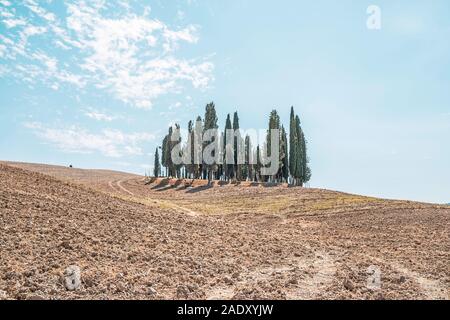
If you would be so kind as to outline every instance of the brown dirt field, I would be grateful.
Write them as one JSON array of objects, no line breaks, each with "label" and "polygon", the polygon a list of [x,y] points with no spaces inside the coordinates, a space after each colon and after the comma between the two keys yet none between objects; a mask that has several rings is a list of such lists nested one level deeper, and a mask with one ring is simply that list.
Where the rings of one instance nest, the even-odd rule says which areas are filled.
[{"label": "brown dirt field", "polygon": [[[450,207],[406,201],[385,200],[325,190],[244,184],[207,186],[203,181],[180,181],[159,179],[152,182],[136,175],[102,170],[85,170],[53,166],[3,162],[0,166],[0,299],[216,299],[449,299],[450,277]],[[66,291],[62,279],[64,270],[73,263],[81,268],[82,284],[77,291]],[[380,287],[367,286],[373,267],[380,272]]]}]

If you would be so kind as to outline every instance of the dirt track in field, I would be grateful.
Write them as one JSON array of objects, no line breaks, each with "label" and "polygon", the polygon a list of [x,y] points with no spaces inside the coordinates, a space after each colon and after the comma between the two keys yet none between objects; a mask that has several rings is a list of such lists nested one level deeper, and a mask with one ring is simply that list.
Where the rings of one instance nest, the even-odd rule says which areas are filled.
[{"label": "dirt track in field", "polygon": [[[146,180],[141,176],[102,170],[86,170],[43,165],[9,163],[0,165],[0,299],[174,299],[257,298],[290,299],[449,299],[450,278],[450,207],[405,201],[390,201],[316,189],[240,185],[208,186],[198,180],[190,187],[188,181]],[[67,291],[61,280],[65,268],[74,264],[81,268],[82,283],[78,291]]]}]

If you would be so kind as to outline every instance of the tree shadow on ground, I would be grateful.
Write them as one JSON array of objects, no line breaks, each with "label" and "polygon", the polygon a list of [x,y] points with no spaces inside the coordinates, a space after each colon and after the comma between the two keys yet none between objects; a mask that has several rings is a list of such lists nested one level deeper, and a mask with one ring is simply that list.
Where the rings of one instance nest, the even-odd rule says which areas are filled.
[{"label": "tree shadow on ground", "polygon": [[166,191],[174,188],[174,186],[170,185],[165,185],[167,186],[163,186],[159,188],[155,189],[155,191],[160,192]]},{"label": "tree shadow on ground", "polygon": [[266,182],[262,183],[262,186],[266,188],[276,187],[280,185],[279,183],[273,182]]},{"label": "tree shadow on ground", "polygon": [[145,185],[148,185],[153,183],[158,179],[154,177],[153,177],[151,178],[149,178],[151,179],[147,181],[146,180]]},{"label": "tree shadow on ground", "polygon": [[162,180],[156,185],[150,188],[153,190],[161,189],[162,188],[166,187],[169,183],[169,179],[164,179]]},{"label": "tree shadow on ground", "polygon": [[204,191],[209,189],[213,187],[212,185],[205,185],[201,186],[195,187],[186,191],[186,193],[196,193]]}]

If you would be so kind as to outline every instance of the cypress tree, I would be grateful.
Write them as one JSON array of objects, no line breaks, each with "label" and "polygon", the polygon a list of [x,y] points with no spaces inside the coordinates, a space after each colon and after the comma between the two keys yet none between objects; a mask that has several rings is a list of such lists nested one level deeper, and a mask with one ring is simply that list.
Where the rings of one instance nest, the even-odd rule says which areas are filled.
[{"label": "cypress tree", "polygon": [[289,143],[289,170],[293,180],[293,184],[295,184],[296,171],[297,153],[297,132],[296,128],[295,115],[293,106],[291,107],[290,118],[290,122]]},{"label": "cypress tree", "polygon": [[241,143],[239,120],[238,114],[237,111],[234,113],[233,120],[233,128],[235,135],[233,146],[234,161],[233,172],[233,178],[234,178],[239,181],[241,177],[241,167],[238,163],[238,153],[239,149],[238,147]]},{"label": "cypress tree", "polygon": [[166,151],[165,157],[167,166],[167,174],[169,177],[173,177],[174,175],[174,171],[171,154],[172,150],[172,146],[173,144],[171,140],[173,131],[172,125],[170,128],[169,126],[169,131],[167,137],[166,148],[165,152]]},{"label": "cypress tree", "polygon": [[288,146],[286,132],[284,128],[284,126],[282,126],[281,132],[281,136],[280,157],[282,161],[281,163],[282,165],[282,171],[281,169],[282,174],[282,178],[286,181],[288,181],[289,173],[288,151]]},{"label": "cypress tree", "polygon": [[168,141],[168,135],[166,135],[163,140],[162,145],[162,156],[161,154],[162,162],[162,166],[164,166],[165,170],[165,176],[168,176],[168,165],[169,167],[168,158],[170,155],[168,149],[169,148]]},{"label": "cypress tree", "polygon": [[189,157],[185,160],[187,160],[185,164],[185,169],[187,177],[191,178],[193,174],[194,168],[194,139],[193,122],[191,119],[188,123],[188,139],[186,144],[185,153],[189,153]]},{"label": "cypress tree", "polygon": [[255,180],[259,182],[260,181],[261,173],[261,156],[260,147],[261,146],[257,145],[256,152],[256,156],[255,173]]},{"label": "cypress tree", "polygon": [[303,131],[301,127],[300,129],[301,133],[302,157],[302,182],[305,183],[309,182],[309,181],[311,177],[311,171],[308,165],[309,161],[307,154],[307,142]]},{"label": "cypress tree", "polygon": [[203,123],[201,118],[202,117],[198,116],[194,127],[194,132],[193,136],[194,138],[193,144],[194,156],[193,160],[194,168],[194,178],[198,180],[201,176],[202,170],[202,156],[203,146],[201,142],[202,140],[203,127]]},{"label": "cypress tree", "polygon": [[218,170],[216,175],[216,179],[221,180],[223,176],[224,172],[224,166],[225,168],[224,161],[224,156],[225,152],[224,147],[224,140],[225,140],[223,132],[220,132],[220,138],[218,150],[219,154],[218,159],[223,162],[219,164],[218,165]]},{"label": "cypress tree", "polygon": [[296,146],[296,155],[295,155],[297,160],[296,162],[295,177],[297,180],[297,185],[301,186],[303,185],[303,181],[302,179],[304,175],[303,174],[303,167],[304,169],[303,161],[304,161],[303,157],[304,153],[302,143],[302,134],[299,116],[298,118],[298,114],[295,118],[295,128],[297,137]]},{"label": "cypress tree", "polygon": [[[213,129],[217,129],[218,127],[218,123],[217,125],[218,120],[216,112],[214,103],[212,102],[208,104],[207,105],[205,111],[204,128],[204,132],[207,130]],[[213,177],[213,173],[218,170],[217,169],[217,163],[210,165],[205,165],[206,172],[207,174],[208,182],[210,182]],[[216,138],[212,138],[212,140],[208,143],[214,142]],[[207,144],[205,142],[204,147],[205,148]],[[212,156],[216,156],[214,153]]]},{"label": "cypress tree", "polygon": [[[174,129],[176,130],[172,130],[171,148],[171,152],[176,145],[181,143],[180,125],[179,124],[175,124]],[[183,165],[181,163],[177,164],[174,163],[172,158],[171,160],[173,175],[177,178],[181,178],[181,170]],[[182,149],[180,148],[178,156],[181,158],[182,156]]]},{"label": "cypress tree", "polygon": [[[269,127],[267,133],[266,142],[266,146],[267,156],[271,158],[271,131],[272,129],[276,129],[280,130],[280,118],[276,110],[275,109],[271,111],[269,118]],[[281,167],[282,167],[282,162],[280,149],[278,150],[279,162],[279,167],[277,171],[277,173],[272,176],[272,180],[276,180],[279,175]],[[281,139],[280,132],[278,138],[279,143],[279,147],[281,147],[281,144],[280,137]]]},{"label": "cypress tree", "polygon": [[[234,145],[232,149],[233,150],[227,150],[227,143],[229,143],[227,140],[227,132],[232,129],[230,114],[228,114],[226,120],[224,134],[223,146],[224,150],[224,168],[225,180],[229,180],[233,170],[233,164],[228,164],[226,158],[227,160],[228,152],[232,154],[234,154]],[[234,156],[233,155],[233,160],[234,158]]]},{"label": "cypress tree", "polygon": [[154,167],[154,177],[159,177],[161,169],[161,166],[159,156],[159,148],[157,147],[155,152]]},{"label": "cypress tree", "polygon": [[250,136],[246,135],[244,142],[244,148],[245,148],[244,152],[244,157],[245,157],[243,166],[242,167],[242,175],[243,179],[247,180],[251,178],[252,173],[251,166],[250,161],[251,163],[252,152],[252,148],[251,143]]}]

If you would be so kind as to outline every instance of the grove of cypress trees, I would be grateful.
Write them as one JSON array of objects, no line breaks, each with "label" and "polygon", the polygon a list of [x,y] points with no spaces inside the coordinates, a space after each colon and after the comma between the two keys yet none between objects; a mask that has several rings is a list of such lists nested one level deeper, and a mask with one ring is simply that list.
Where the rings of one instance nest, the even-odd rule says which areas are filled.
[{"label": "grove of cypress trees", "polygon": [[[214,103],[212,102],[206,105],[204,121],[199,115],[195,123],[189,120],[188,127],[188,141],[181,146],[180,126],[176,124],[170,127],[168,133],[163,139],[161,147],[156,149],[154,163],[154,176],[160,176],[162,167],[166,168],[165,175],[175,177],[187,177],[196,179],[207,178],[209,182],[213,179],[262,181],[287,181],[294,185],[301,186],[310,180],[311,174],[307,152],[307,140],[302,129],[299,116],[295,114],[293,106],[290,111],[289,134],[289,142],[285,128],[281,123],[277,110],[272,110],[269,117],[269,125],[265,141],[254,150],[249,136],[241,137],[238,112],[234,112],[232,120],[230,114],[227,115],[223,132],[217,132],[209,137],[211,141],[203,141],[202,137],[208,129],[218,130],[218,119]],[[271,129],[279,129],[279,166],[276,172],[270,177],[260,175],[267,162],[267,157],[271,157]],[[206,147],[210,148],[211,142],[216,144],[212,156],[221,161],[206,164],[202,157]],[[172,155],[175,146],[180,157],[184,160],[184,164],[175,164]],[[226,134],[229,129],[235,132],[231,141],[227,141],[230,137]],[[177,139],[173,140],[173,134],[177,134]],[[226,147],[230,142],[230,148]],[[255,164],[251,164],[255,158]]]}]

